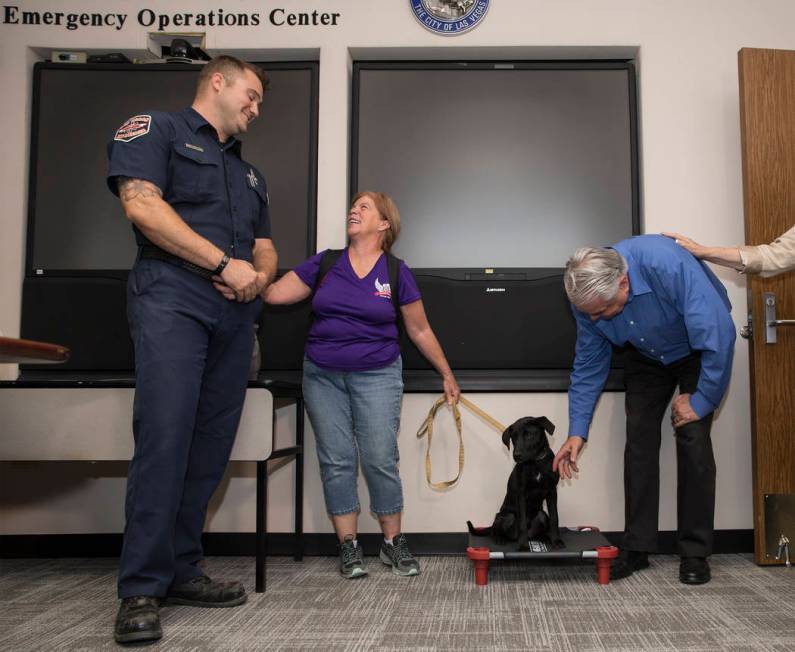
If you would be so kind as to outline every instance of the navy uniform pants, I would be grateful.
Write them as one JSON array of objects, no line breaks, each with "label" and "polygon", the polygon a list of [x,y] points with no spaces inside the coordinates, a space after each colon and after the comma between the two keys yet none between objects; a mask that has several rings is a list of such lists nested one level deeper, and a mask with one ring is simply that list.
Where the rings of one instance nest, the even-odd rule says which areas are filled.
[{"label": "navy uniform pants", "polygon": [[[676,387],[683,393],[695,393],[700,371],[700,354],[696,353],[666,366],[630,350],[625,367],[627,434],[624,459],[625,529],[623,547],[629,550],[653,552],[657,551],[659,500],[659,455],[661,443],[661,425]],[[716,469],[710,435],[713,413],[679,428],[675,432],[677,463],[677,546],[679,556],[705,557],[711,555],[713,542]]]},{"label": "navy uniform pants", "polygon": [[253,344],[253,324],[261,303],[259,299],[246,305],[225,299],[209,281],[170,263],[154,260],[138,260],[128,279],[128,320],[135,349],[136,385],[133,421],[135,452],[129,468],[126,501],[126,524],[117,590],[120,598],[143,595],[164,597],[171,585],[178,585],[202,573],[197,563],[202,559],[201,537],[209,499],[222,478],[232,448],[243,405]]}]

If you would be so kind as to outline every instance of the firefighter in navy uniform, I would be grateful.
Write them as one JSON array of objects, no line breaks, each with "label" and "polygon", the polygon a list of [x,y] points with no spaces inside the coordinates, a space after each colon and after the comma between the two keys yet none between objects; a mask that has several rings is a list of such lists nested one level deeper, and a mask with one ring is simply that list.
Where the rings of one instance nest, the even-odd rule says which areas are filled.
[{"label": "firefighter in navy uniform", "polygon": [[236,138],[257,115],[268,78],[258,67],[223,55],[206,64],[199,77],[193,106],[175,113],[153,112],[132,117],[120,127],[109,147],[108,187],[120,198],[126,217],[132,222],[140,252],[128,279],[128,318],[135,349],[136,387],[133,423],[135,451],[128,473],[125,532],[118,583],[120,606],[113,635],[120,644],[160,639],[159,607],[162,602],[212,607],[230,607],[243,603],[247,597],[241,583],[213,581],[198,566],[202,556],[201,538],[208,502],[224,473],[241,415],[262,292],[275,275],[277,256],[271,240],[266,185],[261,173],[241,159],[241,144]]}]

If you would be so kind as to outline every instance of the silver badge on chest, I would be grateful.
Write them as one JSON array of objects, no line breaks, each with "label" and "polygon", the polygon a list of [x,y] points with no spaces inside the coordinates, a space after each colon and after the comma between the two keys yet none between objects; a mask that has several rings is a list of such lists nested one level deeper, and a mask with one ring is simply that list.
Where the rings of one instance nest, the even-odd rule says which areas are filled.
[{"label": "silver badge on chest", "polygon": [[246,176],[248,180],[249,184],[251,188],[256,188],[258,184],[258,180],[255,173],[253,169],[252,170],[251,167],[249,172]]}]

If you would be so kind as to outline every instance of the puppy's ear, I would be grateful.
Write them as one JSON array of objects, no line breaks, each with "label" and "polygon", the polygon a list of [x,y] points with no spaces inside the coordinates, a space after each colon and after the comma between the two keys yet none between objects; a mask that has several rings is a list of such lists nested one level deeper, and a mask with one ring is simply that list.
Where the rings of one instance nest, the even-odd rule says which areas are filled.
[{"label": "puppy's ear", "polygon": [[533,420],[546,431],[549,435],[553,434],[555,430],[555,426],[545,417],[538,417]]},{"label": "puppy's ear", "polygon": [[513,426],[509,426],[511,427],[506,428],[502,434],[502,441],[505,446],[510,449],[510,443],[512,435]]}]

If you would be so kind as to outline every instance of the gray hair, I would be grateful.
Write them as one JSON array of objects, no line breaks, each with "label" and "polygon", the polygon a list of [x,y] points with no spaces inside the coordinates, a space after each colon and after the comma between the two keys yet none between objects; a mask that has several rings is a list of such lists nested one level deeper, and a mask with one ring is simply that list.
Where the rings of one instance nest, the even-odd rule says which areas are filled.
[{"label": "gray hair", "polygon": [[611,300],[618,294],[620,278],[627,272],[627,262],[617,250],[607,248],[583,247],[574,252],[567,262],[564,277],[564,286],[569,300],[576,306],[584,305],[596,299]]}]

